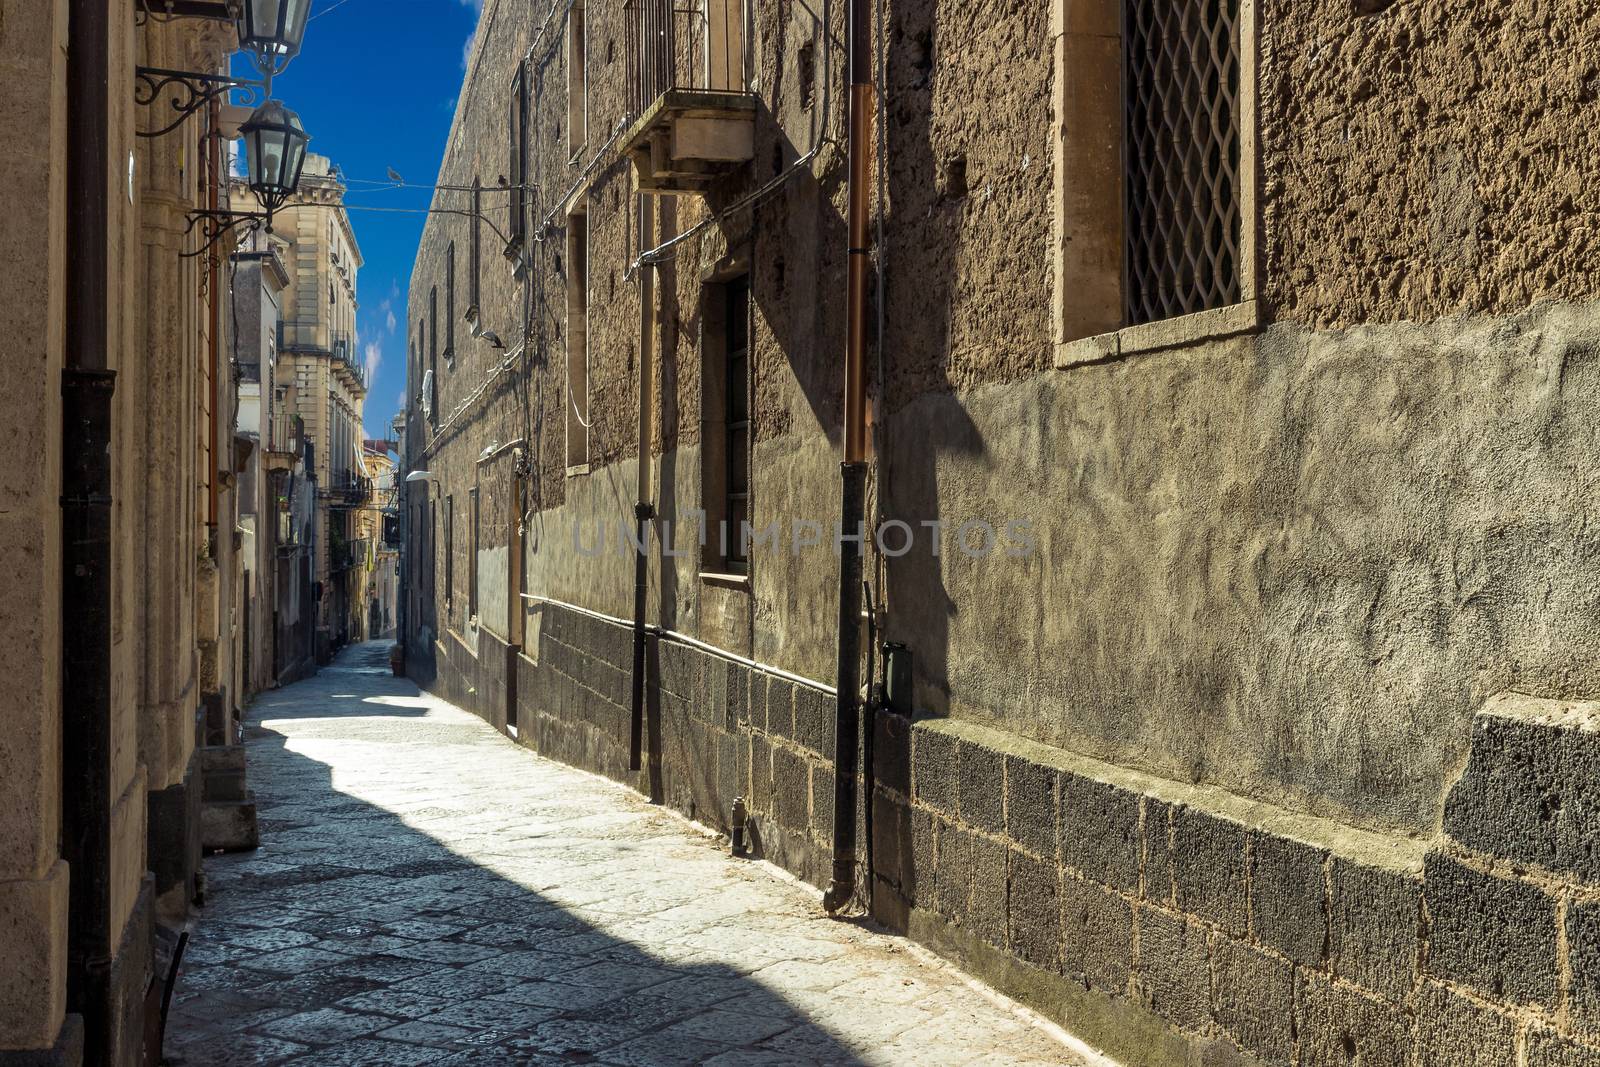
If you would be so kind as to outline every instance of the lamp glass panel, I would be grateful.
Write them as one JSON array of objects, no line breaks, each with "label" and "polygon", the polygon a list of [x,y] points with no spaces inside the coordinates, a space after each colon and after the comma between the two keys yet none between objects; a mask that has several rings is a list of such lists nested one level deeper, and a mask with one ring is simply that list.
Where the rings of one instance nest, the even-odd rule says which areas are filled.
[{"label": "lamp glass panel", "polygon": [[266,41],[275,38],[278,33],[281,0],[249,0],[250,29],[252,37],[260,41]]},{"label": "lamp glass panel", "polygon": [[286,50],[292,54],[297,53],[303,40],[305,28],[312,0],[284,0],[287,8],[287,16],[285,22],[284,39]]}]

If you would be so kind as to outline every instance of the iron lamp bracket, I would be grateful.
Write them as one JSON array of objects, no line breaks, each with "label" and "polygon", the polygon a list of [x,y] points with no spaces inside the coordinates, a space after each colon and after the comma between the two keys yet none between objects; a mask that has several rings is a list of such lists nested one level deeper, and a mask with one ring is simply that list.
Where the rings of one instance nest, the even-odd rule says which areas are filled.
[{"label": "iron lamp bracket", "polygon": [[203,210],[194,210],[187,215],[186,234],[191,234],[198,230],[203,238],[203,245],[193,251],[180,253],[183,258],[194,258],[212,251],[225,235],[236,230],[241,240],[265,226],[271,232],[271,214],[258,212],[238,212]]},{"label": "iron lamp bracket", "polygon": [[136,68],[135,103],[140,106],[153,106],[164,97],[170,97],[171,106],[177,114],[167,125],[152,131],[138,131],[139,137],[152,138],[164,135],[178,128],[188,117],[214,100],[233,92],[245,92],[247,98],[236,102],[245,107],[253,107],[264,100],[268,85],[264,80],[239,79],[228,76],[140,66]]}]

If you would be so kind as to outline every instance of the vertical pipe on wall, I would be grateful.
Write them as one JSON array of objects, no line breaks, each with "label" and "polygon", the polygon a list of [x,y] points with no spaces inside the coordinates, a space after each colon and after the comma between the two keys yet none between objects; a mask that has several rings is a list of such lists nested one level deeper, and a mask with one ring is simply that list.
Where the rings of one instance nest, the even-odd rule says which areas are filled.
[{"label": "vertical pipe on wall", "polygon": [[[219,473],[223,468],[220,452],[219,415],[220,382],[221,272],[220,256],[207,255],[208,283],[207,314],[208,318],[210,394],[207,405],[210,416],[208,430],[208,448],[210,455],[210,469],[205,472],[208,489],[208,523],[215,531],[219,524]],[[207,111],[208,127],[203,135],[207,177],[207,208],[215,213],[220,208],[220,189],[223,174],[220,133],[220,101],[213,97]]]},{"label": "vertical pipe on wall", "polygon": [[69,0],[68,86],[66,336],[62,432],[62,751],[63,855],[71,869],[68,938],[68,1010],[84,1017],[86,1066],[106,1064],[110,1046],[109,978],[112,958],[111,869],[111,628],[112,406],[116,373],[109,368],[108,293],[110,207],[109,0]]},{"label": "vertical pipe on wall", "polygon": [[865,406],[866,297],[870,271],[869,206],[872,120],[874,94],[871,66],[871,21],[869,0],[850,0],[849,39],[849,157],[847,319],[844,413],[844,456],[841,468],[841,531],[845,537],[859,536],[856,541],[845,541],[841,552],[838,628],[835,787],[832,884],[824,898],[824,906],[831,914],[846,906],[855,892],[857,783],[860,723],[859,693],[863,555],[867,452]]},{"label": "vertical pipe on wall", "polygon": [[[646,648],[646,616],[648,597],[648,555],[645,548],[650,522],[654,515],[651,460],[653,431],[654,375],[654,338],[655,268],[652,263],[640,267],[640,368],[638,410],[638,487],[635,506],[636,538],[633,653],[631,703],[630,771],[639,771],[642,765]],[[649,193],[639,193],[639,232],[642,247],[651,247],[654,231],[654,199]]]}]

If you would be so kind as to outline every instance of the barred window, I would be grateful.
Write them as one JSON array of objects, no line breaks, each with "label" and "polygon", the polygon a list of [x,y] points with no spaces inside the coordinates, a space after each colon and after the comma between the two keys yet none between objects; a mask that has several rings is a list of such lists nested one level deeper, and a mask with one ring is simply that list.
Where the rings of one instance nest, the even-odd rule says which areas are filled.
[{"label": "barred window", "polygon": [[1133,325],[1238,303],[1240,299],[1240,37],[1239,0],[1123,0],[1123,46],[1125,138],[1125,324]]},{"label": "barred window", "polygon": [[455,358],[454,343],[455,317],[455,246],[453,241],[447,245],[446,264],[446,336],[444,352],[447,365],[453,371]]}]

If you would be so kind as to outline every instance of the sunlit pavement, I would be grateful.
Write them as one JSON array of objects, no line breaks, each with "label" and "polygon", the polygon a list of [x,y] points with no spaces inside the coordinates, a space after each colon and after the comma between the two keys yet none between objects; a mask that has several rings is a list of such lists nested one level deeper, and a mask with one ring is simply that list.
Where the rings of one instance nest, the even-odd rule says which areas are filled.
[{"label": "sunlit pavement", "polygon": [[168,1056],[189,1067],[242,1064],[474,1065],[594,1063],[612,1065],[975,1065],[1096,1063],[1044,1026],[898,938],[821,916],[817,895],[758,863],[730,859],[721,844],[617,785],[536,757],[466,713],[388,674],[386,643],[350,648],[317,677],[265,696],[249,711],[249,776],[261,808],[261,850],[207,859],[208,900],[187,955],[167,1035]]}]

